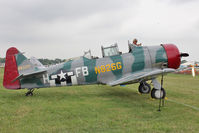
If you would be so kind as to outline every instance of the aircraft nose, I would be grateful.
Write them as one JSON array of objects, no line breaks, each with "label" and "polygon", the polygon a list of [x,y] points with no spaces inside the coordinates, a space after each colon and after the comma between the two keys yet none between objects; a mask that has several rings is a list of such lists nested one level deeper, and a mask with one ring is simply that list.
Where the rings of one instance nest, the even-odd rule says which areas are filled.
[{"label": "aircraft nose", "polygon": [[175,46],[177,45],[171,44],[164,44],[161,46],[163,46],[166,52],[167,56],[168,64],[168,68],[172,68],[175,69],[179,68],[179,67],[181,63],[181,57],[187,56],[187,54],[183,53],[180,54],[180,53],[177,47]]}]

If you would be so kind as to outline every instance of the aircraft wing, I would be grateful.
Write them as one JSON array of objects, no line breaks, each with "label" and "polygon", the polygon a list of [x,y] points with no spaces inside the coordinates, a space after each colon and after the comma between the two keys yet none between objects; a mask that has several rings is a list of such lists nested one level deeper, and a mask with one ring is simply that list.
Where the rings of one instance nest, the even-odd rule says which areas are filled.
[{"label": "aircraft wing", "polygon": [[154,70],[141,72],[135,73],[130,74],[123,77],[117,80],[112,81],[108,83],[107,84],[111,86],[113,86],[123,84],[127,84],[135,81],[139,81],[145,79],[150,79],[155,77],[163,73],[164,74],[173,72],[177,71],[175,69],[167,68],[163,69],[156,69]]},{"label": "aircraft wing", "polygon": [[45,70],[40,70],[27,73],[25,73],[21,74],[12,81],[13,82],[20,79],[27,77],[32,76],[39,74],[41,74],[47,72],[47,70],[43,69]]}]

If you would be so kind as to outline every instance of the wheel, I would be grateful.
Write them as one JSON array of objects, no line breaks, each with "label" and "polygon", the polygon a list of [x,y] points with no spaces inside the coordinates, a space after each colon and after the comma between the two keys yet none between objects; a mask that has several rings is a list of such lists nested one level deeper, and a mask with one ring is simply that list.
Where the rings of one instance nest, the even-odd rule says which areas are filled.
[{"label": "wheel", "polygon": [[139,92],[143,94],[147,94],[150,93],[151,89],[150,85],[148,83],[144,82],[143,82],[141,83],[140,84],[138,90]]},{"label": "wheel", "polygon": [[[165,91],[164,88],[161,88],[161,92],[160,91],[159,89],[156,89],[154,88],[152,89],[152,91],[151,91],[151,96],[152,98],[159,99],[161,98],[161,99],[164,99],[166,95],[166,93]],[[161,93],[161,94],[160,94]]]},{"label": "wheel", "polygon": [[30,92],[29,91],[24,95],[29,96],[30,94]]},{"label": "wheel", "polygon": [[33,92],[32,91],[29,95],[29,96],[33,96]]},{"label": "wheel", "polygon": [[24,95],[29,96],[33,96],[33,92],[29,91]]}]

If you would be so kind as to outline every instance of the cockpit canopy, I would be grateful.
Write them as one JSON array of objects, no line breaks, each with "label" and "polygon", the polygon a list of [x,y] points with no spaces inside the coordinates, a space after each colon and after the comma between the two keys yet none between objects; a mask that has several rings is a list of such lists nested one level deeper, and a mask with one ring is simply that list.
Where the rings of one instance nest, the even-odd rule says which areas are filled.
[{"label": "cockpit canopy", "polygon": [[84,51],[84,53],[83,57],[85,57],[89,59],[93,59],[93,56],[91,54],[91,50],[89,49],[88,51]]},{"label": "cockpit canopy", "polygon": [[117,43],[114,44],[108,47],[102,47],[104,46],[101,47],[102,51],[102,56],[104,57],[111,56],[120,55],[120,54]]},{"label": "cockpit canopy", "polygon": [[[114,44],[110,46],[106,47],[101,46],[102,53],[102,57],[107,57],[112,56],[119,55],[123,52],[120,52],[118,47],[117,43]],[[91,55],[91,51],[89,50],[87,51],[85,51],[83,57],[90,59],[98,59],[98,57],[95,57]]]}]

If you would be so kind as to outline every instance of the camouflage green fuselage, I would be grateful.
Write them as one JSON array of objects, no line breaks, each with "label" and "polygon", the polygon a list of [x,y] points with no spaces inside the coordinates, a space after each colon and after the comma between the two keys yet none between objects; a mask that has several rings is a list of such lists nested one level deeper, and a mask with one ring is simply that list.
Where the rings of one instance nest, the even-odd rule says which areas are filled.
[{"label": "camouflage green fuselage", "polygon": [[[100,84],[107,84],[112,81],[119,79],[127,75],[134,73],[134,74],[139,73],[150,71],[156,69],[161,69],[162,65],[167,63],[167,55],[164,48],[161,46],[151,46],[149,47],[137,47],[133,49],[130,53],[126,53],[119,55],[107,57],[96,59],[89,59],[85,57],[81,57],[77,59],[68,61],[54,66],[48,67],[46,72],[33,76],[27,77],[29,78],[20,79],[21,88],[38,88],[54,86],[66,86],[77,85]],[[140,81],[133,81],[134,83]],[[149,80],[148,78],[143,80]],[[128,83],[123,83],[126,84]]]}]

